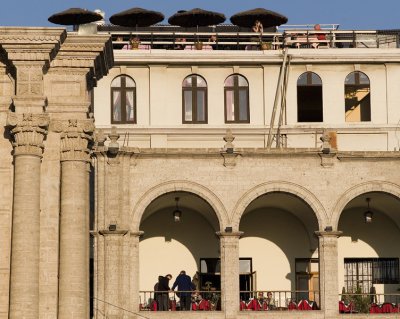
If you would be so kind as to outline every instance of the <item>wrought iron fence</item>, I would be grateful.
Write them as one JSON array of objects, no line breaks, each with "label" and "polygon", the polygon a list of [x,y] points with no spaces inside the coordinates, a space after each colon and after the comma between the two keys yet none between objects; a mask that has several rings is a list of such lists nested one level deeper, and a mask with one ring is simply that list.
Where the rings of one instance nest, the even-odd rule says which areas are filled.
[{"label": "wrought iron fence", "polygon": [[[221,292],[216,290],[211,290],[199,291],[171,291],[167,292],[145,291],[140,291],[140,302],[139,311],[160,311],[161,307],[163,311],[184,311],[189,309],[184,309],[181,296],[184,294],[188,295],[190,299],[190,311],[221,311]],[[165,309],[159,305],[163,302],[161,298],[167,298],[168,302],[168,309]]]},{"label": "wrought iron fence", "polygon": [[298,290],[294,291],[240,291],[240,311],[277,311],[312,310],[319,310],[319,291]]}]

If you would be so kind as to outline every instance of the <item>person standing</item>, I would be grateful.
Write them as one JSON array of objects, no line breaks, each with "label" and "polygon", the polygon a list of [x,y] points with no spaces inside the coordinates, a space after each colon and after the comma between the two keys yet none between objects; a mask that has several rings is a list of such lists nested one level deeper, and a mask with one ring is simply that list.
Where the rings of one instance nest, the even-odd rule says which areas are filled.
[{"label": "person standing", "polygon": [[177,286],[178,290],[177,294],[180,299],[180,309],[182,310],[189,311],[191,308],[191,298],[192,292],[195,288],[195,287],[191,280],[190,276],[186,275],[186,273],[183,269],[177,277],[172,287],[173,291]]},{"label": "person standing", "polygon": [[172,278],[172,274],[168,274],[164,277],[165,276],[159,276],[158,279],[157,296],[158,310],[161,311],[168,311],[169,307],[169,299],[168,294],[170,290],[171,290],[169,286],[169,282]]}]

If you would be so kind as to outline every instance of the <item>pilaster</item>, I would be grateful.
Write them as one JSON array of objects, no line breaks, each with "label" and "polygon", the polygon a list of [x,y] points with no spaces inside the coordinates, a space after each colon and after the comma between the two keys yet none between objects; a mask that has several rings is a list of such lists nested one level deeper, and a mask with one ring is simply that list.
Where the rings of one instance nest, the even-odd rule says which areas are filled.
[{"label": "pilaster", "polygon": [[139,280],[140,276],[139,271],[139,246],[140,238],[144,232],[140,231],[138,232],[130,232],[130,262],[131,266],[130,273],[130,293],[131,291],[130,298],[131,296],[130,303],[130,309],[134,312],[139,311],[140,302],[139,289]]},{"label": "pilaster", "polygon": [[321,308],[324,312],[326,318],[335,318],[338,314],[338,296],[339,292],[338,287],[338,238],[341,236],[342,232],[338,231],[318,231],[314,233],[319,237],[319,265],[320,287],[320,298]]},{"label": "pilaster", "polygon": [[117,229],[115,230],[103,230],[99,231],[100,235],[104,236],[105,258],[105,277],[104,312],[107,317],[112,318],[122,318],[124,314],[121,308],[128,308],[124,303],[121,287],[123,286],[123,273],[122,269],[123,259],[123,245],[124,237],[128,232],[128,230],[123,230]]},{"label": "pilaster", "polygon": [[221,264],[221,287],[222,309],[225,312],[226,318],[236,318],[238,312],[240,308],[239,291],[239,240],[243,232],[217,232],[217,234],[220,238]]}]

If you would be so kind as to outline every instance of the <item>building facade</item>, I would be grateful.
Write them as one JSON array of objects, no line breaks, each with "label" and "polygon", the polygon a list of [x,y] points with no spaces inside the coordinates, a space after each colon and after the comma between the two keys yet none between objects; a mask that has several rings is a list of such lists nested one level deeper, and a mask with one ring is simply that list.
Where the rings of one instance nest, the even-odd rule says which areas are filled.
[{"label": "building facade", "polygon": [[[370,300],[372,290],[377,304],[398,303],[400,252],[396,244],[400,237],[400,173],[396,168],[399,162],[400,80],[400,56],[396,47],[361,47],[371,39],[364,36],[352,40],[356,45],[342,48],[332,39],[328,48],[298,47],[295,39],[280,34],[275,50],[246,50],[246,43],[236,49],[228,46],[215,50],[174,50],[149,44],[141,50],[112,49],[109,34],[82,36],[59,29],[25,29],[3,28],[5,36],[0,36],[2,55],[1,117],[3,132],[1,143],[1,248],[0,314],[5,318],[185,318],[341,318],[338,303],[355,304],[357,295]],[[171,285],[182,268],[193,278],[201,294],[217,296],[216,308],[208,312],[150,311],[157,276],[173,274]],[[264,295],[273,292],[275,309],[268,311],[243,311],[260,292]],[[315,304],[315,311],[287,311],[292,303],[298,304],[303,300]],[[357,314],[359,318],[383,315]],[[179,303],[179,299],[171,292],[170,297]]]}]

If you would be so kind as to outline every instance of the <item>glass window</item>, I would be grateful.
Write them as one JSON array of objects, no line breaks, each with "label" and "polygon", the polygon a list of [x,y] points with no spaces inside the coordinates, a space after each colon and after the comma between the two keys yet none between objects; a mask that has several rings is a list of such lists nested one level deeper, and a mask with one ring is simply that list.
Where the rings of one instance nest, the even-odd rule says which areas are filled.
[{"label": "glass window", "polygon": [[358,287],[360,288],[362,293],[369,293],[370,289],[373,284],[399,284],[399,258],[344,258],[345,280],[346,291],[349,293],[355,293]]},{"label": "glass window", "polygon": [[117,77],[112,81],[111,86],[111,123],[121,124],[132,123],[136,123],[136,87],[135,83],[133,79],[124,75],[122,75]]},{"label": "glass window", "polygon": [[350,73],[346,78],[345,81],[345,122],[352,122],[371,121],[371,113],[370,90],[370,82],[368,76],[361,72],[358,71]]},{"label": "glass window", "polygon": [[298,78],[297,85],[297,95],[298,117],[298,122],[323,122],[323,106],[322,85],[322,81],[320,77],[316,74],[312,72],[305,72]]},{"label": "glass window", "polygon": [[183,123],[207,123],[207,84],[204,78],[198,75],[190,75],[184,79],[182,86],[183,114]]},{"label": "glass window", "polygon": [[249,104],[249,87],[248,82],[246,78],[237,74],[235,74],[230,76],[226,79],[224,84],[225,96],[225,123],[250,123]]}]

